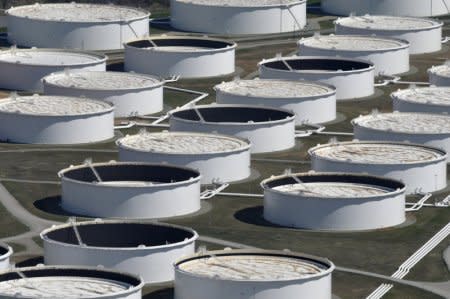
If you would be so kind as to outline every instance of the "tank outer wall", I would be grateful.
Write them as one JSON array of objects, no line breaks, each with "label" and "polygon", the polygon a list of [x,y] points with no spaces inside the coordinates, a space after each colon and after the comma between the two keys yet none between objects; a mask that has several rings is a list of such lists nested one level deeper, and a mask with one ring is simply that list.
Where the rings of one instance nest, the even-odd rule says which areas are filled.
[{"label": "tank outer wall", "polygon": [[73,144],[90,143],[103,141],[114,138],[114,112],[112,108],[108,111],[92,114],[68,116],[67,115],[57,116],[28,115],[24,114],[0,112],[0,140],[15,143],[44,144]]},{"label": "tank outer wall", "polygon": [[[171,23],[172,27],[185,31],[209,33],[225,35],[265,34],[269,34],[297,31],[303,28],[306,24],[306,1],[300,0],[293,4],[289,5],[289,9],[286,5],[278,6],[261,6],[243,7],[199,4],[188,3],[175,0],[170,0],[171,12]],[[294,14],[301,27],[300,29],[297,23],[291,14]]]},{"label": "tank outer wall", "polygon": [[10,257],[12,256],[13,252],[13,250],[9,245],[0,243],[0,247],[7,251],[7,252],[0,256],[0,271],[8,270],[11,266],[10,261]]},{"label": "tank outer wall", "polygon": [[383,195],[367,197],[358,197],[354,198],[350,197],[341,198],[321,197],[310,197],[280,192],[269,188],[265,188],[264,193],[264,218],[268,221],[282,226],[316,230],[343,231],[351,231],[381,229],[398,225],[405,221],[405,189],[395,190]]},{"label": "tank outer wall", "polygon": [[408,41],[410,43],[409,54],[422,54],[436,52],[442,50],[442,23],[433,27],[422,29],[398,30],[391,29],[385,30],[362,28],[356,28],[340,24],[338,19],[335,23],[335,30],[337,35],[374,35],[378,37],[385,37],[396,38]]},{"label": "tank outer wall", "polygon": [[450,87],[450,77],[440,75],[432,71],[432,69],[430,70],[428,70],[429,80],[430,84],[436,86]]},{"label": "tank outer wall", "polygon": [[331,14],[346,16],[350,15],[350,13],[354,13],[358,15],[370,14],[373,15],[382,15],[405,16],[423,17],[445,15],[449,13],[448,8],[450,5],[450,0],[385,0],[381,1],[375,0],[321,0],[321,7],[324,12]]},{"label": "tank outer wall", "polygon": [[[336,87],[336,97],[337,101],[366,97],[373,95],[375,91],[374,84],[374,78],[375,76],[374,67],[361,70],[357,70],[350,72],[320,72],[314,71],[310,72],[300,71],[299,72],[293,71],[286,71],[269,68],[265,66],[264,61],[259,64],[259,73],[261,79],[274,79],[297,80],[316,81],[331,85]],[[275,59],[269,61],[277,61]]]},{"label": "tank outer wall", "polygon": [[138,73],[154,75],[166,78],[174,76],[179,76],[182,78],[195,78],[212,77],[228,75],[235,72],[235,51],[236,45],[232,45],[221,49],[217,49],[193,51],[165,51],[163,46],[161,50],[149,48],[141,48],[125,45],[124,67],[125,71],[133,71]]},{"label": "tank outer wall", "polygon": [[393,48],[394,49],[384,50],[358,51],[357,48],[350,51],[335,49],[322,49],[309,46],[302,43],[302,39],[298,43],[299,50],[298,55],[301,56],[314,56],[337,57],[341,57],[366,60],[372,62],[375,67],[375,75],[385,74],[386,75],[391,75],[404,73],[409,71],[410,67],[409,62],[409,46],[405,42],[405,46]]},{"label": "tank outer wall", "polygon": [[319,172],[338,172],[361,173],[367,173],[372,175],[383,176],[401,181],[406,184],[406,194],[412,194],[418,192],[432,192],[443,189],[447,186],[447,166],[445,158],[436,161],[413,164],[387,164],[387,165],[355,163],[340,161],[335,161],[322,158],[311,154],[312,170]]},{"label": "tank outer wall", "polygon": [[[31,65],[16,63],[7,63],[0,61],[0,88],[4,89],[29,91],[38,92],[43,92],[42,78],[52,73],[57,72],[64,71],[64,69],[91,71],[106,71],[106,56],[104,59],[91,63],[79,65],[68,65],[60,66],[56,65],[52,66],[38,65]],[[20,80],[16,79],[20,77]]]},{"label": "tank outer wall", "polygon": [[115,117],[128,117],[134,115],[144,115],[156,113],[163,110],[163,87],[161,86],[137,89],[115,90],[97,90],[79,89],[75,87],[67,87],[57,86],[47,82],[44,77],[43,82],[43,88],[44,94],[50,95],[73,96],[77,97],[84,96],[88,98],[92,98],[112,103],[114,105],[115,109],[114,113]]},{"label": "tank outer wall", "polygon": [[8,14],[8,39],[10,43],[27,47],[72,49],[93,50],[114,50],[123,48],[123,43],[132,39],[141,38],[149,35],[149,22],[148,15],[139,19],[108,22],[74,22],[52,21],[32,19],[24,17],[20,17]]},{"label": "tank outer wall", "polygon": [[233,104],[238,105],[244,103],[250,105],[261,105],[289,110],[294,112],[296,116],[295,119],[295,124],[300,125],[306,122],[313,124],[325,123],[336,119],[336,93],[322,95],[306,98],[263,98],[250,96],[236,95],[216,90],[216,101],[220,104]]},{"label": "tank outer wall", "polygon": [[393,100],[393,110],[396,111],[403,112],[424,113],[439,114],[450,115],[450,105],[445,105],[433,104],[405,101],[397,97],[393,94],[390,95]]}]

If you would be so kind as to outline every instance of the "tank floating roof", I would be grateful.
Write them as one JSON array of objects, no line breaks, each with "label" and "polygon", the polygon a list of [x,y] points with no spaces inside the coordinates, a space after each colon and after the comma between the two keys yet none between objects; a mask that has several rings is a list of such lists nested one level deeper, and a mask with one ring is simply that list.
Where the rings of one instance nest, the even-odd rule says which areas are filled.
[{"label": "tank floating roof", "polygon": [[301,57],[293,56],[291,57],[279,57],[263,61],[259,63],[260,66],[264,66],[271,69],[294,72],[305,72],[312,73],[310,72],[325,73],[338,73],[353,72],[359,70],[363,70],[374,69],[374,64],[367,61],[354,59],[321,57],[320,56],[312,57]]},{"label": "tank floating roof", "polygon": [[105,102],[83,98],[56,96],[46,96],[32,95],[34,96],[12,97],[0,100],[0,112],[14,114],[44,116],[63,116],[86,115],[108,112],[114,109],[112,105]]},{"label": "tank floating roof", "polygon": [[49,84],[62,87],[83,89],[88,90],[122,90],[158,87],[165,83],[161,79],[148,75],[139,74],[124,72],[113,72],[109,71],[105,72],[101,71],[71,71],[67,72],[61,72],[52,74],[44,78],[45,82]]},{"label": "tank floating roof", "polygon": [[40,267],[18,268],[12,271],[4,272],[0,274],[0,297],[5,298],[98,298],[113,296],[124,296],[128,293],[140,291],[143,285],[142,280],[135,276],[114,271],[93,268],[71,267],[60,266],[54,267]]},{"label": "tank floating roof", "polygon": [[280,99],[289,98],[308,98],[316,96],[322,96],[335,93],[335,89],[333,86],[317,82],[280,80],[270,79],[254,79],[252,80],[236,80],[228,82],[224,82],[215,86],[215,89],[225,93],[236,95],[251,97],[256,97]]},{"label": "tank floating roof", "polygon": [[381,50],[379,51],[408,47],[410,43],[398,39],[369,36],[347,35],[321,35],[308,38],[304,38],[299,41],[299,44],[310,47],[330,50],[357,51],[374,51]]},{"label": "tank floating roof", "polygon": [[446,63],[438,66],[434,66],[429,69],[429,72],[443,77],[450,78],[450,62],[448,62]]},{"label": "tank floating roof", "polygon": [[397,91],[391,94],[392,97],[399,99],[406,102],[425,104],[433,105],[450,106],[450,87],[425,87],[423,88],[411,88]]},{"label": "tank floating roof", "polygon": [[364,29],[395,31],[402,31],[421,30],[434,28],[443,26],[443,23],[439,21],[431,19],[420,18],[406,17],[393,16],[381,15],[366,15],[362,16],[352,16],[344,18],[339,18],[336,22],[337,24],[348,27]]},{"label": "tank floating roof", "polygon": [[214,39],[206,37],[173,36],[157,36],[128,42],[126,45],[128,47],[153,50],[157,51],[174,52],[209,52],[220,51],[224,49],[236,47],[236,43],[227,41],[227,40]]},{"label": "tank floating roof", "polygon": [[407,164],[429,162],[442,160],[446,159],[446,153],[436,148],[406,143],[380,142],[360,142],[354,141],[352,142],[342,142],[319,145],[313,148],[308,151],[311,156],[317,156],[329,160],[336,160],[350,163],[365,164],[377,164],[381,165],[392,164]]},{"label": "tank floating roof", "polygon": [[282,281],[306,279],[328,273],[334,270],[334,265],[328,260],[311,256],[303,255],[280,251],[246,250],[226,250],[222,251],[212,251],[205,254],[187,258],[176,263],[175,266],[180,271],[191,274],[219,280],[252,281]]},{"label": "tank floating roof", "polygon": [[150,15],[149,13],[135,8],[110,5],[88,4],[84,4],[72,2],[72,3],[41,4],[37,3],[33,5],[20,6],[7,10],[8,14],[13,16],[30,18],[31,19],[64,22],[88,22],[86,23],[96,22],[100,23],[135,20],[136,19],[146,18]]},{"label": "tank floating roof", "polygon": [[178,2],[183,2],[191,4],[203,5],[212,6],[220,6],[229,7],[227,6],[236,7],[249,7],[272,6],[280,6],[293,5],[293,4],[305,2],[305,0],[175,0]]},{"label": "tank floating roof", "polygon": [[392,113],[374,113],[370,115],[360,116],[352,121],[353,125],[357,125],[363,127],[378,130],[393,132],[412,134],[450,134],[450,116],[442,115],[418,113],[403,113],[396,112]]}]

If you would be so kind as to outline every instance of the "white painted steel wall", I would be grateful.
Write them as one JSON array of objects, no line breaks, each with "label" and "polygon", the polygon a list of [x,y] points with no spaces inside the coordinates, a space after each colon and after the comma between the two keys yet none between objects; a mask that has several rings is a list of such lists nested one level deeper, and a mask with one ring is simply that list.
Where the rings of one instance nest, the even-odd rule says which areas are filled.
[{"label": "white painted steel wall", "polygon": [[346,16],[353,12],[359,15],[366,14],[370,14],[404,16],[414,16],[423,17],[430,16],[445,15],[449,13],[450,4],[450,0],[382,0],[384,1],[376,0],[322,0],[321,3],[322,10],[327,13]]},{"label": "white painted steel wall", "polygon": [[441,50],[442,46],[442,29],[443,23],[439,21],[435,21],[436,25],[427,28],[400,30],[401,29],[390,28],[385,30],[381,29],[361,28],[351,27],[351,26],[342,24],[341,20],[339,18],[335,23],[335,30],[337,35],[374,35],[380,37],[389,37],[396,38],[408,41],[410,43],[409,54],[420,54],[436,52]]},{"label": "white painted steel wall", "polygon": [[338,172],[361,173],[367,173],[372,175],[383,176],[390,178],[399,180],[406,184],[406,194],[416,193],[417,191],[426,192],[432,192],[443,189],[447,186],[447,163],[446,165],[447,156],[442,151],[442,158],[432,161],[412,163],[385,164],[356,163],[349,161],[342,161],[329,159],[318,156],[314,154],[315,147],[308,151],[310,155],[312,164],[312,170],[319,172]]},{"label": "white painted steel wall", "polygon": [[428,70],[429,81],[431,85],[440,86],[446,86],[450,87],[450,76],[448,75],[441,74],[435,71],[433,67],[429,69]]},{"label": "white painted steel wall", "polygon": [[[336,96],[337,100],[345,100],[366,97],[373,95],[375,91],[374,84],[375,69],[373,65],[371,65],[366,68],[360,70],[344,71],[328,71],[306,70],[292,70],[294,71],[276,69],[267,67],[265,64],[269,62],[280,60],[280,58],[273,58],[275,59],[265,60],[259,63],[259,74],[262,79],[279,79],[296,80],[319,81],[336,87]],[[289,58],[282,58],[287,61],[293,60],[309,59],[313,57],[287,57]],[[327,59],[323,57],[315,57],[315,59]]]},{"label": "white painted steel wall", "polygon": [[5,251],[6,249],[6,253],[0,256],[0,271],[8,270],[11,266],[10,261],[10,257],[11,257],[13,253],[13,249],[8,245],[3,243],[0,243],[0,247],[2,247]]},{"label": "white painted steel wall", "polygon": [[[58,172],[61,179],[62,196],[62,200],[61,204],[64,209],[73,213],[80,215],[105,218],[149,219],[173,217],[193,213],[200,209],[200,175],[187,180],[173,183],[161,183],[145,186],[123,183],[116,185],[97,183],[89,183],[69,178],[63,175],[64,173],[79,167],[73,167]],[[136,163],[120,163],[116,164],[119,169],[121,165],[138,164]],[[94,163],[93,167],[101,166],[103,164]],[[172,166],[166,166],[174,171],[177,169]]]},{"label": "white painted steel wall", "polygon": [[[193,231],[194,237],[177,243],[165,245],[133,248],[127,247],[98,247],[82,246],[52,241],[45,236],[46,230],[41,233],[44,246],[44,261],[46,265],[65,265],[96,266],[100,265],[108,268],[135,274],[141,276],[145,283],[159,283],[171,281],[174,279],[173,263],[182,257],[192,255],[195,251],[195,241],[198,237],[197,233]],[[70,226],[66,224],[58,227]],[[54,230],[54,228],[48,230]]]},{"label": "white painted steel wall", "polygon": [[[247,280],[229,280],[218,278],[207,277],[186,272],[180,269],[178,265],[184,261],[179,261],[175,266],[175,299],[231,299],[251,299],[255,298],[262,299],[272,299],[276,298],[291,299],[307,299],[311,298],[320,299],[332,299],[332,273],[334,266],[329,260],[330,267],[328,270],[308,278],[303,278],[287,280],[267,280],[263,281]],[[219,254],[227,251],[212,251],[211,254]],[[233,250],[232,252],[237,252],[240,250]],[[286,251],[284,254],[289,255]]]},{"label": "white painted steel wall", "polygon": [[[260,153],[280,151],[289,149],[295,146],[295,117],[294,113],[284,110],[288,115],[285,119],[259,122],[249,122],[245,123],[229,122],[219,122],[197,121],[188,120],[177,116],[176,113],[183,110],[190,110],[190,108],[172,111],[169,122],[171,131],[197,132],[212,133],[216,133],[235,136],[249,140],[251,144],[251,153]],[[248,107],[258,109],[277,109],[267,107],[267,108],[255,106],[234,105],[230,106],[226,105],[201,105],[196,107],[200,112],[203,107],[208,108],[220,109],[220,107]]]},{"label": "white painted steel wall", "polygon": [[79,95],[112,103],[115,108],[114,117],[127,117],[135,115],[144,115],[156,113],[163,110],[163,83],[158,86],[138,88],[122,89],[114,90],[86,89],[74,87],[59,86],[46,81],[45,77],[42,81],[44,94],[52,95],[71,96],[79,97]]},{"label": "white painted steel wall", "polygon": [[226,42],[223,48],[216,49],[212,48],[208,49],[186,50],[178,51],[172,47],[169,51],[163,47],[149,48],[144,48],[134,47],[129,43],[125,45],[124,67],[126,71],[133,71],[139,73],[154,75],[166,78],[173,76],[179,76],[182,78],[195,78],[212,77],[228,75],[235,72],[235,52],[236,44]]},{"label": "white painted steel wall", "polygon": [[298,43],[298,56],[310,56],[341,57],[365,60],[373,63],[375,67],[375,75],[383,74],[388,75],[399,74],[408,72],[410,68],[409,61],[409,43],[406,41],[395,40],[400,42],[404,45],[393,48],[384,50],[377,49],[373,50],[359,50],[356,45],[352,50],[335,49],[337,48],[327,49],[320,48],[305,44],[308,39],[313,39],[317,37],[309,37],[311,38],[301,39]]},{"label": "white painted steel wall", "polygon": [[290,4],[267,5],[243,7],[238,6],[197,4],[184,1],[170,0],[171,12],[171,25],[175,28],[185,31],[211,33],[225,35],[262,34],[270,34],[297,31],[303,28],[306,24],[306,0],[300,0]]},{"label": "white painted steel wall", "polygon": [[307,123],[317,124],[331,121],[336,118],[336,91],[333,86],[334,91],[321,95],[295,98],[297,97],[285,98],[281,94],[279,98],[261,97],[252,96],[251,94],[247,95],[238,95],[231,92],[225,92],[219,89],[216,89],[216,101],[220,104],[230,104],[239,105],[244,103],[250,105],[261,105],[271,107],[280,108],[292,111],[295,113],[295,121],[296,125],[300,125],[306,122]]},{"label": "white painted steel wall", "polygon": [[73,144],[90,143],[104,141],[114,137],[114,111],[112,106],[110,110],[103,112],[80,115],[66,116],[68,115],[56,116],[34,115],[4,112],[0,111],[0,140],[15,143],[44,144]]},{"label": "white painted steel wall", "polygon": [[122,49],[124,43],[130,40],[138,38],[142,38],[149,35],[149,14],[139,19],[107,22],[74,22],[43,20],[27,18],[8,14],[8,39],[10,43],[28,47],[73,49],[96,50],[105,50]]},{"label": "white painted steel wall", "polygon": [[400,189],[383,194],[373,196],[357,197],[332,197],[310,196],[279,191],[263,186],[264,190],[264,218],[268,221],[280,225],[297,228],[317,230],[344,231],[372,230],[395,226],[405,222],[405,188]]}]

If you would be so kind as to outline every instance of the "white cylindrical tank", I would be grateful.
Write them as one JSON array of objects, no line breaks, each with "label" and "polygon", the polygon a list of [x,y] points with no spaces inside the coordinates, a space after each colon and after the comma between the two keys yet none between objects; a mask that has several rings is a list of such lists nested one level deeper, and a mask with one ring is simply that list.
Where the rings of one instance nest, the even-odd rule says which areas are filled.
[{"label": "white cylindrical tank", "polygon": [[81,49],[92,50],[110,50],[123,48],[123,43],[129,40],[149,36],[149,13],[135,8],[110,5],[88,4],[73,3],[38,4],[15,7],[6,11],[8,23],[8,39],[10,43],[28,47]]},{"label": "white cylindrical tank", "polygon": [[258,64],[260,77],[264,79],[305,80],[322,82],[336,87],[336,97],[338,101],[343,100],[366,97],[370,96],[374,94],[374,66],[371,62],[360,60],[344,58],[316,57],[299,57],[294,56],[290,57],[278,57],[268,60],[264,60]]},{"label": "white cylindrical tank", "polygon": [[38,266],[34,267],[15,268],[9,271],[0,273],[0,298],[7,299],[29,299],[58,298],[79,299],[84,298],[97,299],[138,299],[142,298],[142,290],[144,283],[140,277],[126,273],[98,268],[79,267],[71,266]]},{"label": "white cylindrical tank", "polygon": [[450,115],[450,87],[424,87],[422,88],[411,88],[397,91],[392,93],[391,96],[393,100],[393,107],[394,111],[407,112],[426,113],[443,114]]},{"label": "white cylindrical tank", "polygon": [[183,227],[160,223],[114,220],[98,220],[63,224],[44,230],[40,235],[44,245],[44,261],[46,265],[59,265],[102,266],[116,270],[128,272],[142,277],[145,283],[158,283],[172,281],[174,277],[173,263],[183,257],[191,255],[195,252],[195,241],[199,236],[194,230]]},{"label": "white cylindrical tank", "polygon": [[125,44],[125,48],[124,67],[126,71],[134,71],[139,73],[155,75],[165,78],[173,76],[179,76],[182,78],[196,78],[222,76],[231,74],[235,72],[235,52],[236,44],[232,42],[204,37],[174,36],[158,36],[129,42]]},{"label": "white cylindrical tank", "polygon": [[172,132],[152,133],[142,132],[139,134],[128,136],[118,140],[117,143],[119,150],[119,159],[122,161],[140,161],[152,163],[166,163],[183,166],[195,169],[199,171],[201,175],[201,184],[208,184],[218,181],[223,183],[243,180],[250,176],[250,142],[236,137],[214,134],[209,134],[190,132]]},{"label": "white cylindrical tank", "polygon": [[403,17],[384,15],[365,15],[363,16],[352,16],[344,18],[339,18],[335,23],[336,34],[341,35],[374,35],[380,37],[387,37],[396,38],[408,41],[410,43],[409,54],[422,54],[440,51],[442,47],[442,32],[443,22],[437,20],[420,18]]},{"label": "white cylindrical tank", "polygon": [[358,142],[354,141],[352,142],[342,142],[319,145],[308,150],[308,152],[311,158],[313,170],[319,172],[336,172],[367,173],[373,175],[383,176],[402,181],[406,186],[406,193],[410,194],[418,192],[433,192],[445,188],[447,184],[447,156],[446,152],[437,148],[414,144],[406,143],[396,143],[384,141],[370,141]]},{"label": "white cylindrical tank", "polygon": [[295,114],[287,110],[275,108],[257,106],[235,105],[203,105],[182,109],[176,109],[170,112],[170,131],[179,131],[217,133],[236,136],[243,138],[248,139],[252,145],[251,152],[256,153],[272,152],[286,150],[295,146]]},{"label": "white cylindrical tank", "polygon": [[442,115],[419,113],[405,113],[395,112],[393,113],[373,113],[370,115],[361,116],[352,120],[355,138],[361,140],[379,140],[403,142],[409,142],[419,144],[423,144],[443,149],[445,152],[450,153],[450,115]]},{"label": "white cylindrical tank", "polygon": [[4,271],[9,269],[11,267],[10,260],[11,257],[13,253],[13,249],[8,245],[4,243],[0,243],[0,271]]},{"label": "white cylindrical tank", "polygon": [[175,299],[231,299],[251,299],[255,298],[262,299],[272,299],[276,298],[291,299],[307,298],[322,299],[332,299],[332,293],[332,273],[335,267],[333,263],[326,259],[313,256],[285,251],[251,250],[231,250],[212,251],[187,257],[175,263]]},{"label": "white cylindrical tank", "polygon": [[450,0],[321,0],[321,6],[323,11],[330,14],[343,15],[347,16],[352,13],[359,15],[367,14],[380,15],[408,16],[422,17],[444,15],[449,14]]},{"label": "white cylindrical tank", "polygon": [[371,36],[349,35],[315,35],[315,36],[301,39],[298,43],[299,50],[298,54],[301,56],[313,56],[342,57],[366,60],[372,62],[375,67],[375,75],[383,74],[390,75],[404,73],[409,71],[409,43],[406,41],[392,38]]},{"label": "white cylindrical tank", "polygon": [[446,86],[450,87],[450,63],[448,60],[445,64],[438,66],[434,66],[429,69],[428,68],[429,81],[432,85],[439,86]]},{"label": "white cylindrical tank", "polygon": [[87,71],[67,72],[67,71],[49,75],[43,78],[43,83],[44,93],[50,95],[74,96],[76,97],[83,96],[109,102],[115,105],[115,117],[126,117],[138,115],[144,115],[156,113],[163,110],[163,89],[164,81],[153,76],[121,72],[93,72]]},{"label": "white cylindrical tank", "polygon": [[42,144],[74,144],[98,142],[110,139],[114,137],[114,107],[108,103],[91,99],[70,97],[52,96],[41,96],[37,95],[29,96],[22,96],[12,95],[11,97],[0,100],[0,140],[4,142]]},{"label": "white cylindrical tank", "polygon": [[198,171],[177,166],[132,162],[122,163],[111,162],[105,163],[84,164],[63,169],[58,174],[61,179],[62,191],[62,208],[78,215],[106,218],[125,218],[129,219],[144,218],[165,218],[189,214],[200,210],[200,175]]},{"label": "white cylindrical tank", "polygon": [[268,221],[280,225],[291,227],[315,230],[344,231],[373,230],[399,225],[405,221],[405,185],[398,181],[386,178],[359,174],[335,173],[312,173],[286,174],[264,180],[261,185],[264,190],[264,218]]},{"label": "white cylindrical tank", "polygon": [[209,33],[224,35],[267,34],[272,34],[297,31],[301,30],[306,24],[306,0],[170,0],[171,12],[171,23],[172,27],[185,31]]},{"label": "white cylindrical tank", "polygon": [[318,124],[333,121],[336,117],[336,90],[333,86],[318,82],[300,81],[276,80],[255,79],[251,80],[236,80],[229,82],[225,82],[215,86],[217,104],[230,104],[261,105],[271,107],[286,109],[295,112],[295,121],[298,126],[304,123]]},{"label": "white cylindrical tank", "polygon": [[9,50],[4,51],[0,51],[0,88],[12,90],[37,91],[42,91],[42,78],[54,72],[58,72],[67,69],[93,71],[106,71],[106,56],[94,53],[80,51],[57,49],[17,49],[13,47]]}]

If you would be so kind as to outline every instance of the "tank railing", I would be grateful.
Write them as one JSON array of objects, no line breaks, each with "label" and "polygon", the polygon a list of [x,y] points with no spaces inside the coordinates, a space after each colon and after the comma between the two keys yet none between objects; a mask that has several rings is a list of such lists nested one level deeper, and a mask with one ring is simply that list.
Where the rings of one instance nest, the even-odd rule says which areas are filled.
[{"label": "tank railing", "polygon": [[203,116],[197,107],[194,106],[193,109],[200,120],[200,122],[203,122],[201,123],[205,122],[205,120]]},{"label": "tank railing", "polygon": [[76,224],[76,220],[72,217],[69,218],[69,223],[71,226],[73,230],[77,240],[78,244],[78,245],[82,246],[86,246],[85,245],[82,241],[82,239],[77,226]]},{"label": "tank railing", "polygon": [[208,188],[202,192],[201,191],[200,199],[203,200],[209,199],[220,193],[222,191],[226,189],[231,184],[225,183],[215,183],[213,184],[214,188],[212,189],[208,189]]},{"label": "tank railing", "polygon": [[[400,279],[404,278],[415,265],[419,262],[427,255],[438,245],[450,235],[450,221],[437,233],[420,248],[403,263],[393,275],[390,276],[393,278]],[[393,284],[389,284],[383,283],[379,287],[366,297],[366,299],[377,299],[381,298],[395,286]]]},{"label": "tank railing", "polygon": [[264,198],[264,194],[260,194],[244,193],[240,193],[224,192],[220,192],[216,195],[230,197],[237,197],[254,198]]},{"label": "tank railing", "polygon": [[288,63],[285,59],[280,58],[279,61],[280,61],[287,67],[289,71],[293,71],[293,69]]},{"label": "tank railing", "polygon": [[431,84],[428,82],[424,82],[406,81],[402,81],[400,76],[380,75],[386,78],[381,81],[383,82],[373,84],[375,87],[379,87],[386,86],[390,84],[397,84],[416,85],[423,85],[427,86]]},{"label": "tank railing", "polygon": [[154,47],[152,48],[157,48],[158,47],[156,43],[151,39],[148,39],[149,43],[152,43],[150,44]]},{"label": "tank railing", "polygon": [[412,207],[408,208],[405,209],[406,212],[415,212],[420,210],[424,205],[426,201],[432,197],[432,193],[416,193],[422,195],[422,198],[414,204],[413,205]]},{"label": "tank railing", "polygon": [[97,180],[97,182],[102,182],[102,180],[99,174],[95,168],[92,164],[92,161],[90,159],[86,159],[84,163],[86,166],[90,168]]},{"label": "tank railing", "polygon": [[294,4],[284,4],[289,13],[292,17],[297,26],[299,31],[302,29],[301,25],[294,13],[291,10],[291,6]]}]

